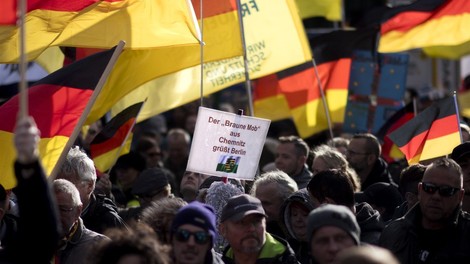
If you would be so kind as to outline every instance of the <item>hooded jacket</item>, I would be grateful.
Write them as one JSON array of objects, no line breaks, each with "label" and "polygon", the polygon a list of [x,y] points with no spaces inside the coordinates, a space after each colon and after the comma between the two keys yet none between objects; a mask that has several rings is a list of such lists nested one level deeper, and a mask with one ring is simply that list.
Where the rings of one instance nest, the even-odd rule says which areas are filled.
[{"label": "hooded jacket", "polygon": [[381,220],[380,213],[367,203],[363,202],[364,203],[358,203],[355,205],[356,215],[356,219],[358,223],[361,230],[361,239],[360,237],[361,242],[369,244],[377,245],[379,241],[379,238],[384,227],[384,222]]},{"label": "hooded jacket", "polygon": [[299,189],[306,188],[308,184],[312,178],[313,177],[313,173],[308,169],[307,165],[304,165],[304,167],[300,173],[292,176],[291,177],[297,184]]},{"label": "hooded jacket", "polygon": [[308,241],[302,241],[297,237],[293,231],[290,215],[291,207],[293,203],[298,203],[302,205],[310,212],[315,208],[311,200],[308,192],[306,187],[295,192],[288,197],[284,202],[281,207],[281,217],[280,215],[281,226],[287,236],[287,241],[291,246],[295,253],[297,258],[300,263],[310,263],[309,246]]}]

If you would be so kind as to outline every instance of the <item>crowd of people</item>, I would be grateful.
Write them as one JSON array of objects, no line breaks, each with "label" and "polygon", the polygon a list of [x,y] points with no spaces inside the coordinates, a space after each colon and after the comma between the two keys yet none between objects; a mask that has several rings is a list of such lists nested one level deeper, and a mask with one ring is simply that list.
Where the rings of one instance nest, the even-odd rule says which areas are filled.
[{"label": "crowd of people", "polygon": [[15,145],[17,156],[14,166],[18,186],[11,190],[0,189],[0,263],[121,263],[244,263],[391,263],[470,263],[470,189],[470,144],[468,130],[462,129],[464,141],[448,156],[417,164],[402,166],[397,174],[390,171],[387,163],[381,156],[381,144],[373,134],[365,133],[334,138],[314,146],[295,135],[284,134],[267,139],[259,165],[259,172],[252,181],[217,177],[185,170],[190,151],[195,118],[188,118],[189,124],[162,123],[161,117],[137,125],[130,153],[120,156],[110,172],[98,172],[88,152],[90,137],[102,128],[98,123],[90,127],[91,132],[70,149],[55,178],[48,180],[41,166],[38,149],[39,133],[32,117],[18,119],[15,131]]}]

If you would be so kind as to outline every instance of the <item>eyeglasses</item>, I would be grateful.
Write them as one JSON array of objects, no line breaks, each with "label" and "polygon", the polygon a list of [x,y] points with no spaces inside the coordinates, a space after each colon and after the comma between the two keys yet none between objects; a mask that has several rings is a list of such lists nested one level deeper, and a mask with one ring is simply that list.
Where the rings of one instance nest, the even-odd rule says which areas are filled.
[{"label": "eyeglasses", "polygon": [[439,194],[444,197],[450,197],[452,196],[460,190],[460,188],[456,188],[449,186],[438,186],[434,184],[430,183],[422,182],[421,184],[423,191],[429,194],[434,194],[437,190]]},{"label": "eyeglasses", "polygon": [[347,155],[367,155],[371,154],[367,152],[366,153],[362,153],[356,152],[352,150],[349,150],[349,148],[346,152]]},{"label": "eyeglasses", "polygon": [[194,236],[194,239],[197,244],[203,244],[207,243],[210,238],[210,234],[204,231],[191,232],[187,230],[183,229],[179,229],[175,232],[174,236],[177,241],[182,242],[186,242],[191,238],[189,237]]},{"label": "eyeglasses", "polygon": [[62,206],[58,206],[60,212],[69,213],[75,209],[75,207],[68,207]]}]

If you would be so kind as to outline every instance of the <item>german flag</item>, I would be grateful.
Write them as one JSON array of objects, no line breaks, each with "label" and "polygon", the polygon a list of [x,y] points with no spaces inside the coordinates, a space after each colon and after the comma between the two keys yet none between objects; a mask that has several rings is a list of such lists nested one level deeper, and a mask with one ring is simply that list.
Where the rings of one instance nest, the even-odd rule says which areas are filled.
[{"label": "german flag", "polygon": [[140,111],[144,102],[140,102],[130,106],[111,119],[96,136],[90,144],[90,153],[93,160],[94,160],[95,166],[100,172],[105,172],[111,168],[119,156],[129,153],[132,139],[132,134],[131,132],[136,122],[136,118]]},{"label": "german flag", "polygon": [[459,128],[459,123],[454,97],[450,97],[435,102],[408,122],[390,134],[389,137],[400,149],[404,153],[409,164],[414,164],[420,161],[442,156],[446,155],[452,152],[453,148],[461,143]]},{"label": "german flag", "polygon": [[[261,110],[260,106],[269,105],[269,101],[275,105],[270,107],[274,109],[282,96],[290,110],[289,114],[293,119],[300,136],[306,138],[328,128],[328,124],[312,62],[308,62],[287,69],[270,76],[256,80],[255,94],[257,89],[267,89],[274,92],[266,93],[261,104],[255,99],[256,117],[261,112],[267,113],[263,118],[272,119],[268,111]],[[347,101],[351,59],[354,49],[361,49],[372,50],[375,46],[375,37],[378,31],[374,29],[354,30],[356,31],[335,31],[309,39],[313,52],[321,82],[324,90],[332,123],[342,123],[344,119],[344,113]],[[270,85],[264,87],[260,86],[260,81]],[[262,80],[269,77],[270,81]],[[285,107],[279,107],[278,112]]]},{"label": "german flag", "polygon": [[414,111],[412,102],[408,104],[391,116],[386,122],[380,129],[377,134],[377,138],[382,142],[382,156],[386,161],[390,163],[395,161],[404,157],[403,153],[399,149],[391,140],[388,135],[394,131],[399,128],[414,117]]},{"label": "german flag", "polygon": [[383,22],[381,26],[381,36],[379,46],[379,52],[386,53],[397,52],[419,48],[423,48],[425,53],[430,56],[457,59],[470,52],[470,32],[467,28],[470,23],[470,2],[459,0],[419,0],[409,5],[391,9],[389,13],[385,15],[388,19]]},{"label": "german flag", "polygon": [[[28,89],[29,108],[30,114],[35,120],[41,133],[41,139],[39,145],[41,160],[47,174],[51,172],[85,108],[115,49],[101,52],[69,65],[41,79]],[[14,128],[19,107],[19,97],[16,95],[0,107],[0,147],[2,151],[2,157],[0,161],[0,168],[2,172],[0,182],[7,190],[17,185],[13,170],[13,165],[16,155],[13,144]]]},{"label": "german flag", "polygon": [[[74,1],[52,0],[35,0],[36,4],[35,9],[27,13],[25,25],[26,54],[29,60],[33,60],[49,46],[86,47],[108,49],[116,45],[122,40],[126,42],[126,49],[145,50],[173,46],[188,46],[199,47],[199,32],[191,6],[186,0],[103,0],[99,1],[93,0]],[[0,27],[0,62],[13,63],[19,60],[18,42],[19,36],[18,27]]]},{"label": "german flag", "polygon": [[[98,1],[92,0],[74,1],[52,0],[32,0],[27,2],[27,7],[24,25],[25,29],[26,53],[28,60],[32,60],[38,57],[57,37],[73,18],[88,7],[96,5]],[[0,26],[0,50],[3,50],[0,54],[0,61],[4,63],[17,63],[20,55],[19,44],[19,29],[14,23],[9,25]],[[2,5],[13,1],[7,0],[4,4],[2,0]],[[1,7],[2,15],[3,16],[4,9]]]}]

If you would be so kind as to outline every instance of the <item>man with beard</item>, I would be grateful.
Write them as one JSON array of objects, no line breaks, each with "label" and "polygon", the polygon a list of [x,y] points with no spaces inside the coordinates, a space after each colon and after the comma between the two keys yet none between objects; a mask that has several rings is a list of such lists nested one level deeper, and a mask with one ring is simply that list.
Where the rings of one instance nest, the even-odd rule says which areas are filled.
[{"label": "man with beard", "polygon": [[175,264],[210,264],[223,263],[220,255],[213,250],[213,246],[217,237],[216,228],[216,218],[214,210],[211,206],[195,201],[179,209],[172,222],[170,239],[172,247],[172,257]]},{"label": "man with beard", "polygon": [[388,169],[388,164],[381,157],[381,147],[380,143],[376,137],[369,133],[355,134],[347,147],[346,157],[349,164],[356,172],[361,182],[361,189],[363,190],[374,183],[379,182],[386,182],[396,186],[398,185],[393,181]]},{"label": "man with beard", "polygon": [[435,161],[426,168],[422,181],[418,186],[418,204],[412,208],[405,216],[390,223],[382,232],[379,245],[389,249],[398,259],[402,264],[413,263],[470,263],[470,217],[467,212],[462,211],[461,204],[464,194],[462,179],[462,171],[459,165],[451,159],[442,158]]},{"label": "man with beard", "polygon": [[309,155],[310,149],[308,145],[302,138],[295,136],[288,136],[286,137],[281,137],[278,139],[280,144],[277,146],[275,154],[275,164],[276,168],[288,174],[297,184],[299,189],[304,188],[307,186],[313,174],[308,168],[306,163]]},{"label": "man with beard", "polygon": [[244,263],[248,264],[253,263],[298,263],[295,254],[289,244],[284,240],[266,232],[266,215],[260,200],[247,194],[242,194],[231,197],[227,202],[222,211],[219,228],[219,233],[228,241],[229,245],[225,248],[222,258],[225,263]]}]

